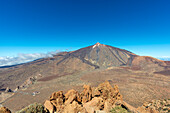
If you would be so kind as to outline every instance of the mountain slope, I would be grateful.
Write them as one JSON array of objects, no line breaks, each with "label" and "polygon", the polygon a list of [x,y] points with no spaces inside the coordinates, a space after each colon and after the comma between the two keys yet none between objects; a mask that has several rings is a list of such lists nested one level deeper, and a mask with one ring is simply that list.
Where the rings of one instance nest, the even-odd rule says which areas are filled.
[{"label": "mountain slope", "polygon": [[[19,89],[13,95],[9,94],[2,95],[0,94],[0,102],[4,97],[6,95],[11,95],[12,97],[3,102],[3,106],[4,105],[15,111],[20,109],[25,106],[34,102],[38,102],[43,103],[43,100],[48,97],[50,93],[61,90],[66,91],[71,88],[73,88],[79,91],[79,89],[84,84],[90,84],[95,87],[99,83],[108,80],[112,85],[115,84],[119,85],[120,91],[124,96],[123,99],[134,106],[140,106],[144,101],[148,101],[153,99],[157,99],[166,98],[170,96],[170,63],[166,61],[159,60],[152,57],[144,56],[139,56],[129,51],[102,44],[96,43],[95,45],[89,46],[75,51],[58,53],[52,57],[39,59],[28,63],[12,66],[4,67],[0,68],[0,93],[4,91],[6,88],[14,90],[17,86]],[[42,93],[34,94],[37,92],[41,92]]]},{"label": "mountain slope", "polygon": [[69,57],[75,57],[80,59],[84,62],[88,63],[90,65],[94,65],[96,69],[97,68],[105,68],[115,66],[115,67],[120,66],[122,66],[130,64],[129,62],[131,62],[134,56],[138,56],[128,51],[121,49],[117,48],[102,44],[98,43],[94,44],[96,45],[89,46],[85,48],[80,49],[76,51],[74,51],[69,54]]},{"label": "mountain slope", "polygon": [[[128,67],[134,69],[152,72],[157,71],[164,71],[164,68],[168,65],[163,61],[150,57],[139,56],[129,51],[98,43],[94,44],[96,45],[89,46],[75,51],[67,52],[62,52],[57,54],[52,57],[39,59],[31,62],[19,65],[13,66],[1,67],[0,70],[0,89],[4,88],[9,87],[13,89],[17,87],[18,86],[22,85],[22,83],[30,77],[39,77],[40,74],[41,76],[40,80],[49,80],[57,78],[57,77],[70,74],[97,69],[106,69],[112,67],[121,67],[119,66]],[[20,80],[17,79],[20,78]]]}]

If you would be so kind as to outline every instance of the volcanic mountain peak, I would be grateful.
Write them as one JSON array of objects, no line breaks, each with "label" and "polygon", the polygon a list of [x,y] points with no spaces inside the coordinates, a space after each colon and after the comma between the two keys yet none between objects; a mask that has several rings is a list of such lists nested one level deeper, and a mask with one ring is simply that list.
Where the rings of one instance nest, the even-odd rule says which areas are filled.
[{"label": "volcanic mountain peak", "polygon": [[131,63],[133,55],[134,56],[136,55],[131,52],[123,49],[121,49],[107,45],[101,44],[98,41],[97,43],[91,46],[86,47],[70,53],[69,54],[64,60],[65,60],[69,57],[73,58],[74,57],[79,58],[81,61],[86,62],[86,63],[96,67],[103,67],[105,68],[115,66],[113,67],[118,66],[129,65]]},{"label": "volcanic mountain peak", "polygon": [[97,46],[106,46],[104,44],[100,44],[98,41],[94,46],[93,44],[93,48],[95,48]]}]

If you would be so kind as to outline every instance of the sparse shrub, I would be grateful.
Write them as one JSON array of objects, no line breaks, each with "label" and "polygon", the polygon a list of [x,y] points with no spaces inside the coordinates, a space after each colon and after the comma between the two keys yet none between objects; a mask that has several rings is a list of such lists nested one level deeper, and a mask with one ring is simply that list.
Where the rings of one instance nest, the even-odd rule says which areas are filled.
[{"label": "sparse shrub", "polygon": [[38,103],[33,103],[35,104],[32,104],[17,112],[15,113],[46,113],[44,109],[44,106],[43,105]]},{"label": "sparse shrub", "polygon": [[161,105],[163,105],[163,102],[160,102]]},{"label": "sparse shrub", "polygon": [[131,113],[129,112],[124,108],[123,108],[120,106],[116,106],[115,108],[111,109],[110,113]]}]

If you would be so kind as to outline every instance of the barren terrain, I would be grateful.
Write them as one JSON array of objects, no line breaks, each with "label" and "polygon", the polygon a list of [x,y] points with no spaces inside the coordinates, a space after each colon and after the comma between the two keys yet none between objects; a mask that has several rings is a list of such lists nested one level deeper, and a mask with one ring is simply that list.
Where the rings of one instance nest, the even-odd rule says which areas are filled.
[{"label": "barren terrain", "polygon": [[43,103],[49,97],[51,93],[62,90],[66,92],[67,90],[72,88],[81,91],[84,84],[88,84],[92,86],[97,86],[98,84],[107,80],[111,83],[112,87],[115,84],[119,86],[120,92],[123,96],[124,101],[136,107],[141,105],[146,101],[157,99],[165,99],[170,98],[170,69],[169,62],[165,62],[151,57],[143,56],[139,56],[132,53],[128,51],[104,45],[98,43],[96,44],[76,51],[59,53],[56,55],[50,58],[39,59],[29,63],[8,67],[0,67],[0,88],[2,93],[6,87],[8,87],[13,90],[19,85],[19,88],[11,97],[1,103],[3,105],[9,108],[10,110],[15,111],[19,110],[28,105],[32,103],[37,102]]}]

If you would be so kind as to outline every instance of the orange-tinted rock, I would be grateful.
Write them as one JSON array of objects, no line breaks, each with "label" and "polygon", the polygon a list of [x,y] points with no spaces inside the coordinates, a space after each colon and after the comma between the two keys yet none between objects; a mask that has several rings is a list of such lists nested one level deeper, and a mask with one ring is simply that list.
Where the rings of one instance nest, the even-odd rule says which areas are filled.
[{"label": "orange-tinted rock", "polygon": [[80,113],[78,112],[83,113],[88,113],[84,107],[83,107],[79,104],[77,103],[79,102],[73,101],[72,104],[67,104],[65,107],[63,112],[61,113]]},{"label": "orange-tinted rock", "polygon": [[50,100],[52,104],[53,104],[56,109],[56,111],[61,111],[59,110],[63,109],[64,100],[64,96],[62,91],[58,91],[60,92],[56,92],[51,95]]},{"label": "orange-tinted rock", "polygon": [[122,96],[119,92],[118,87],[116,84],[113,89],[112,87],[108,81],[104,81],[106,82],[100,84],[95,90],[94,92],[94,96],[98,96],[97,97],[99,96],[103,98],[105,100],[109,99],[122,100]]},{"label": "orange-tinted rock", "polygon": [[88,102],[83,104],[83,108],[84,106],[85,108],[86,109],[88,113],[93,113],[97,110],[103,110],[104,108],[104,100],[102,98],[98,97],[94,97],[91,101]]},{"label": "orange-tinted rock", "polygon": [[106,113],[110,112],[110,110],[114,107],[112,103],[111,104],[109,100],[106,100],[104,104],[104,110]]},{"label": "orange-tinted rock", "polygon": [[55,100],[58,98],[64,98],[63,91],[60,91],[52,93],[52,95],[50,97],[50,101]]},{"label": "orange-tinted rock", "polygon": [[0,109],[0,113],[11,113],[11,112],[8,108],[4,107],[1,107]]},{"label": "orange-tinted rock", "polygon": [[111,109],[118,105],[120,106],[122,103],[122,95],[119,93],[118,86],[115,85],[113,88],[108,81],[106,81],[95,88],[91,88],[91,86],[87,85],[85,85],[83,86],[84,90],[79,94],[76,90],[72,89],[68,91],[64,96],[62,91],[61,91],[53,93],[50,98],[50,101],[46,101],[45,104],[44,104],[47,109],[52,113],[53,111],[59,113],[77,113],[79,112],[84,113],[88,112],[89,113],[93,113],[97,111],[104,112],[110,112],[110,108]]},{"label": "orange-tinted rock", "polygon": [[122,104],[122,106],[126,107],[128,111],[132,112],[133,113],[138,113],[136,108],[123,101]]},{"label": "orange-tinted rock", "polygon": [[73,89],[69,90],[65,95],[65,105],[70,104],[74,101],[81,102],[80,94],[76,91]]},{"label": "orange-tinted rock", "polygon": [[84,85],[83,87],[84,89],[82,93],[81,94],[82,99],[82,103],[85,103],[91,100],[92,98],[92,90],[91,86],[87,85]]},{"label": "orange-tinted rock", "polygon": [[54,113],[54,107],[49,100],[46,100],[44,104],[45,108],[49,110],[48,111],[51,113]]}]

